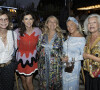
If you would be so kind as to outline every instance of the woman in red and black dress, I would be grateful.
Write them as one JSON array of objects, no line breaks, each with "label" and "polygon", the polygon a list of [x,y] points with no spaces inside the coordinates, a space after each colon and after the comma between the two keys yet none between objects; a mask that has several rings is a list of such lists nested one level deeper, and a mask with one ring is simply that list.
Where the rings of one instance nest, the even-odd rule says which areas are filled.
[{"label": "woman in red and black dress", "polygon": [[16,55],[17,57],[17,61],[19,62],[17,70],[16,70],[20,75],[24,89],[25,90],[33,90],[33,86],[32,81],[33,75],[31,74],[35,73],[36,69],[37,71],[37,62],[35,58],[37,50],[36,51],[36,47],[38,40],[39,35],[40,37],[41,31],[39,28],[33,26],[33,25],[35,18],[32,14],[33,13],[28,12],[24,12],[22,15],[22,18],[21,27],[16,30],[18,37],[18,50]]}]

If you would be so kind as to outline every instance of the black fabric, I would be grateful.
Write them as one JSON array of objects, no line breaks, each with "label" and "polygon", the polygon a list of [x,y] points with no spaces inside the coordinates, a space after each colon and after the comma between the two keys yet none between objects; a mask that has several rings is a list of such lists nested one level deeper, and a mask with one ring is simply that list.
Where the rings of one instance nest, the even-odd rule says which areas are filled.
[{"label": "black fabric", "polygon": [[9,65],[2,68],[0,68],[0,90],[13,90],[14,82],[14,74],[15,70],[14,67],[14,63],[12,61]]},{"label": "black fabric", "polygon": [[[33,57],[31,57],[31,63],[29,63],[29,59],[28,61],[27,59],[25,64],[23,64],[23,60],[21,59],[20,58],[18,64],[21,63],[21,65],[24,69],[26,66],[26,65],[30,65],[28,66],[33,67],[34,64],[35,63],[37,63],[37,60]],[[33,63],[33,62],[34,62],[34,63]]]},{"label": "black fabric", "polygon": [[74,62],[68,62],[66,63],[65,72],[72,73],[72,72],[74,68]]},{"label": "black fabric", "polygon": [[12,68],[17,69],[18,63],[15,56],[14,55],[12,60],[13,66],[14,67]]},{"label": "black fabric", "polygon": [[85,90],[100,90],[100,78],[99,77],[95,78],[92,78],[86,70],[85,72]]}]

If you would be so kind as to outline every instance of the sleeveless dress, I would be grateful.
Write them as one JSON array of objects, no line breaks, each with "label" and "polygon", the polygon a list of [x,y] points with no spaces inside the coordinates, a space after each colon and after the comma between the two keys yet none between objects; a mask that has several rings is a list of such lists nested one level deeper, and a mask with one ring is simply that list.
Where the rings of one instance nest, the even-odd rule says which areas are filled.
[{"label": "sleeveless dress", "polygon": [[18,38],[17,41],[18,39],[17,44],[18,46],[18,50],[16,54],[16,58],[18,62],[18,67],[16,71],[20,74],[25,75],[27,76],[32,74],[37,70],[38,70],[37,66],[37,62],[35,58],[37,50],[36,51],[36,47],[38,40],[38,39],[41,34],[41,30],[40,29],[35,27],[31,35],[29,35],[26,33],[24,33],[24,36],[20,36],[18,28],[17,30],[16,30]]}]

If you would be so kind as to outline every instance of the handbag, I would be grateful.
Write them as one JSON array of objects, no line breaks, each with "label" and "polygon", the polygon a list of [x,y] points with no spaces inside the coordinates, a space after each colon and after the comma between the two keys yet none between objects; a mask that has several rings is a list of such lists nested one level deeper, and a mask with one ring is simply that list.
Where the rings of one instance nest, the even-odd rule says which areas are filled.
[{"label": "handbag", "polygon": [[[71,62],[66,62],[65,72],[72,73],[72,72],[74,68],[75,58],[74,59],[73,57]],[[68,48],[68,44],[70,36],[69,38],[68,36],[67,47]],[[67,50],[67,56],[68,54],[68,49]]]},{"label": "handbag", "polygon": [[72,72],[74,68],[74,62],[73,61],[71,62],[66,62],[65,72],[72,73]]}]

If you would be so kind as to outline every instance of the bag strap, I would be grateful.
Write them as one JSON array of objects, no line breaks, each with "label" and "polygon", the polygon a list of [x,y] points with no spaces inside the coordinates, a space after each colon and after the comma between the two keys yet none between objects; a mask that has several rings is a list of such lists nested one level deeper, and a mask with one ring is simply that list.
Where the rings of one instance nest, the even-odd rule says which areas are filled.
[{"label": "bag strap", "polygon": [[15,47],[15,38],[13,30],[12,32],[13,42],[14,44],[13,45],[14,51],[13,56],[15,56],[15,53],[17,49]]}]

